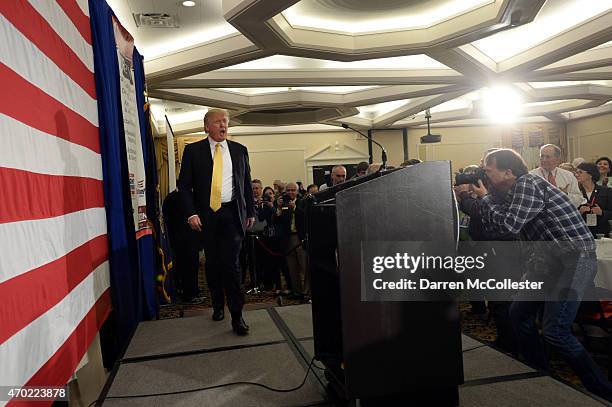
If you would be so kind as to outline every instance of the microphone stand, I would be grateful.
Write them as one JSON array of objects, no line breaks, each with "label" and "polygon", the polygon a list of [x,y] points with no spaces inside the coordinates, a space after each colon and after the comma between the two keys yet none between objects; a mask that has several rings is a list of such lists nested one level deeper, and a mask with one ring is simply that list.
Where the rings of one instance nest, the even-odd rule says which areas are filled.
[{"label": "microphone stand", "polygon": [[349,126],[348,124],[344,123],[340,124],[343,128],[352,130],[361,135],[375,144],[380,147],[381,151],[381,154],[382,164],[379,169],[379,171],[384,171],[387,167],[386,162],[387,164],[387,154],[385,148],[379,143],[372,138],[368,136],[362,132]]}]

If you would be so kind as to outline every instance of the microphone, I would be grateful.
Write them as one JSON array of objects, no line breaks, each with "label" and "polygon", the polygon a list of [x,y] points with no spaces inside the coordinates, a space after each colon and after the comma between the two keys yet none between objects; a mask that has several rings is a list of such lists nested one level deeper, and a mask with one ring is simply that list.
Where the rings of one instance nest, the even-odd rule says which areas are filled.
[{"label": "microphone", "polygon": [[385,148],[379,143],[372,138],[368,136],[362,132],[349,126],[348,124],[342,122],[341,126],[345,129],[349,129],[354,131],[361,135],[375,144],[381,148],[381,152],[382,164],[379,170],[380,171],[386,169],[387,155]]}]

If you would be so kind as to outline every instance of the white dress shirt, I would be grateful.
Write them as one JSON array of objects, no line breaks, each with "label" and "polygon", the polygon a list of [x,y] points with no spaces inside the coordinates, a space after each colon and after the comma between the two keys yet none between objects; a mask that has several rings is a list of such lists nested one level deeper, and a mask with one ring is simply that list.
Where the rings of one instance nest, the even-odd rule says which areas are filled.
[{"label": "white dress shirt", "polygon": [[[577,207],[587,202],[579,188],[577,180],[575,176],[572,172],[557,167],[551,171],[555,179],[556,185],[558,188],[565,191],[573,204]],[[535,169],[530,171],[530,173],[541,177],[548,181],[549,172],[541,167]]]},{"label": "white dress shirt", "polygon": [[223,162],[222,184],[221,201],[222,203],[231,202],[233,195],[233,169],[231,157],[229,150],[227,141],[217,142],[212,139],[213,138],[207,137],[210,145],[211,157],[214,161],[215,144],[220,144],[220,146]]}]

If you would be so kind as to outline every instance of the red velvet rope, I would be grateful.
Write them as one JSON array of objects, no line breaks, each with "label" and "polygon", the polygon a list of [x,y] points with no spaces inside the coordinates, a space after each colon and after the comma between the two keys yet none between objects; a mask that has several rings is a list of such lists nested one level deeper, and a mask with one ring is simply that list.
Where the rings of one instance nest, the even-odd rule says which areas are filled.
[{"label": "red velvet rope", "polygon": [[293,247],[284,254],[273,251],[263,243],[259,236],[255,235],[254,237],[255,239],[264,250],[269,254],[276,257],[284,257],[288,255],[299,247],[303,245],[303,240],[297,245]]}]

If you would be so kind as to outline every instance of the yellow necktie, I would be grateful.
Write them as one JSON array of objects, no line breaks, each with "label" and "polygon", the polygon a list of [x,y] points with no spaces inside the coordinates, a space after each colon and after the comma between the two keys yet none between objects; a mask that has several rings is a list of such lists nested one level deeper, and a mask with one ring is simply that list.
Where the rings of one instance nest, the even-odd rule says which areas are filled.
[{"label": "yellow necktie", "polygon": [[215,213],[221,206],[222,177],[223,167],[223,161],[222,154],[219,143],[215,144],[215,149],[213,159],[213,165],[212,180],[210,198],[210,206]]}]

